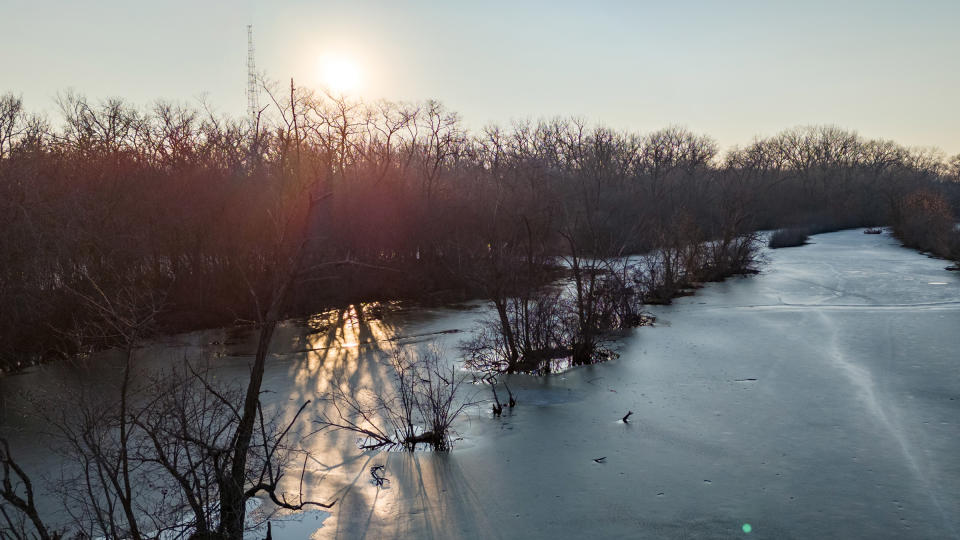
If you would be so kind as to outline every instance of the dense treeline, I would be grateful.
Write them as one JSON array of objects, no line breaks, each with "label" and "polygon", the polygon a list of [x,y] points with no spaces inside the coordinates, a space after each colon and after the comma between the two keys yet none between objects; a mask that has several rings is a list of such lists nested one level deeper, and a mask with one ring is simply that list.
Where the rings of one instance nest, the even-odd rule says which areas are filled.
[{"label": "dense treeline", "polygon": [[[205,109],[160,102],[145,110],[116,99],[94,102],[74,93],[60,96],[58,121],[26,112],[20,99],[8,93],[0,98],[0,336],[4,344],[0,366],[11,367],[53,356],[72,354],[91,340],[78,338],[93,297],[115,298],[133,290],[152,293],[160,330],[171,331],[254,320],[270,287],[270,266],[290,220],[312,216],[295,290],[283,311],[289,316],[343,303],[385,298],[446,299],[469,295],[489,298],[497,308],[501,343],[497,370],[518,369],[523,357],[547,357],[563,349],[584,360],[596,354],[596,331],[630,323],[642,303],[667,301],[685,286],[745,270],[753,262],[752,231],[813,223],[834,227],[892,224],[907,243],[945,255],[957,254],[952,225],[960,197],[957,180],[960,158],[948,163],[937,152],[910,149],[830,126],[792,129],[721,155],[713,139],[673,127],[639,135],[562,119],[467,131],[456,114],[434,101],[417,104],[363,103],[290,87],[269,92],[272,103],[254,124],[226,118]],[[568,276],[575,291],[565,324],[554,328],[530,312],[556,305],[545,293],[558,276]],[[650,254],[634,268],[612,264],[617,256]],[[923,240],[934,221],[942,239]]]}]

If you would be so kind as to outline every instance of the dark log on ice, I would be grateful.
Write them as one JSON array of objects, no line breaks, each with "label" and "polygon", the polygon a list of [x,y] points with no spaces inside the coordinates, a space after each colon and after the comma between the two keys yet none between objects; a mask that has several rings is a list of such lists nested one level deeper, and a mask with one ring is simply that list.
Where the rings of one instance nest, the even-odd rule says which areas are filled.
[{"label": "dark log on ice", "polygon": [[407,437],[404,441],[405,444],[413,446],[417,444],[424,443],[430,444],[436,448],[442,447],[442,436],[432,431],[427,431],[418,435]]}]

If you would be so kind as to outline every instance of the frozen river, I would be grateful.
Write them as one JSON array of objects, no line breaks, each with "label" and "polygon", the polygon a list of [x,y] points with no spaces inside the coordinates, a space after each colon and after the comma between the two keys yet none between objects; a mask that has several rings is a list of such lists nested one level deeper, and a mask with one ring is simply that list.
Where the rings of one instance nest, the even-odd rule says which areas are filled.
[{"label": "frozen river", "polygon": [[[309,496],[340,499],[330,512],[314,512],[287,523],[274,522],[274,538],[684,538],[960,538],[960,276],[944,270],[947,263],[902,248],[886,235],[865,235],[859,230],[817,235],[809,246],[772,251],[762,274],[710,285],[670,306],[656,307],[657,325],[636,329],[620,343],[620,359],[543,378],[520,376],[509,379],[520,405],[499,419],[477,409],[456,426],[461,439],[449,454],[359,451],[349,434],[316,435],[307,440],[314,455],[307,477]],[[357,385],[376,386],[382,374],[369,359],[396,344],[440,339],[452,353],[482,309],[404,312],[370,324],[352,324],[331,333],[304,336],[293,326],[281,335],[264,384],[277,403],[299,404],[322,393],[334,371]],[[166,344],[157,357],[181,355],[210,337],[199,332]],[[0,382],[4,395],[41,377],[57,378],[57,368],[49,367]],[[220,369],[240,374],[248,360],[228,352]],[[381,489],[370,482],[369,467],[382,464],[391,482]],[[29,423],[7,414],[6,429],[30,430]],[[44,462],[39,453],[32,458],[34,468]],[[629,425],[618,419],[633,410]],[[28,435],[14,440],[29,446]]]}]

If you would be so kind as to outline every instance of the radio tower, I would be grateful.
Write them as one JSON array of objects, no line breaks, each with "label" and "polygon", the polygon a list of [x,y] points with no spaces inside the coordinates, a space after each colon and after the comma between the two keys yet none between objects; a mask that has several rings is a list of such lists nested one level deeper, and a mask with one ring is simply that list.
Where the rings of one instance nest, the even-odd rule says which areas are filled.
[{"label": "radio tower", "polygon": [[257,128],[257,117],[259,113],[259,106],[255,64],[255,52],[253,43],[252,24],[247,25],[248,43],[248,54],[247,65],[248,69],[247,88],[248,113],[251,132]]}]

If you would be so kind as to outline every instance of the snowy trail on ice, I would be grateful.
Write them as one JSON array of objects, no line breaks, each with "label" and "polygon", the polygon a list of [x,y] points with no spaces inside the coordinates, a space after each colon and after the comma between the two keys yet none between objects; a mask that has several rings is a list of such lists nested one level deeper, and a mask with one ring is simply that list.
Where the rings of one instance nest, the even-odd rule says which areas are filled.
[{"label": "snowy trail on ice", "polygon": [[896,443],[908,468],[915,476],[939,513],[945,526],[954,538],[960,538],[942,502],[939,486],[930,481],[905,430],[901,423],[902,414],[894,402],[885,398],[877,389],[872,373],[867,366],[850,358],[839,344],[838,322],[832,320],[824,309],[819,314],[824,329],[830,334],[828,361],[844,375],[855,389],[860,401]]}]

